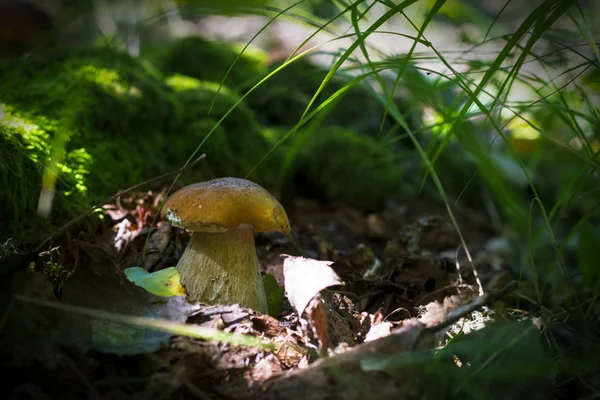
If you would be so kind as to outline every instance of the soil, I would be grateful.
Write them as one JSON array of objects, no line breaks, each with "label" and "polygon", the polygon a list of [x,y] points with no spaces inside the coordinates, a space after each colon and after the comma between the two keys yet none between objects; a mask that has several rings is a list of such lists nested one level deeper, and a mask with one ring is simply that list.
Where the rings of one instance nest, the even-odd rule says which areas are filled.
[{"label": "soil", "polygon": [[[82,315],[74,309],[59,309],[12,299],[2,321],[1,372],[4,377],[3,398],[26,399],[70,399],[93,398],[120,399],[206,399],[387,398],[412,397],[417,387],[408,384],[405,377],[391,377],[382,371],[366,372],[361,363],[365,356],[435,347],[445,341],[449,315],[478,298],[480,288],[460,240],[441,205],[419,199],[388,205],[376,213],[365,213],[346,204],[326,204],[308,198],[295,198],[291,220],[294,235],[290,238],[274,233],[256,234],[257,253],[265,274],[273,275],[279,286],[284,286],[284,255],[326,261],[344,283],[319,291],[300,316],[285,297],[278,299],[276,315],[265,315],[234,305],[188,305],[181,297],[159,298],[128,282],[122,271],[135,265],[152,272],[176,265],[189,238],[187,233],[155,218],[166,189],[124,194],[114,204],[104,205],[101,222],[77,226],[52,240],[37,254],[21,255],[20,261],[29,260],[28,269],[15,271],[3,282],[5,295],[19,293],[55,306],[82,307],[120,314],[164,318],[230,333],[254,336],[268,344],[268,348],[238,345],[144,329]],[[479,281],[487,291],[497,285],[498,269],[490,260],[486,245],[493,237],[484,217],[472,213],[458,216],[471,255],[476,258]],[[354,391],[351,380],[358,381],[365,391]],[[446,329],[430,330],[446,322]]]}]

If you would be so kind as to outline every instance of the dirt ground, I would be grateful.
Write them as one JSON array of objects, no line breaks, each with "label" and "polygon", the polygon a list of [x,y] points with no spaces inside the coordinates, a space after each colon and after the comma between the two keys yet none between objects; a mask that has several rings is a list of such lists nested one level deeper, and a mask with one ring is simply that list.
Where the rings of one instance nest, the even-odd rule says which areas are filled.
[{"label": "dirt ground", "polygon": [[[272,275],[278,284],[268,291],[275,315],[265,315],[237,306],[190,305],[181,297],[159,298],[130,283],[122,271],[135,265],[152,272],[176,265],[189,239],[188,233],[154,217],[166,189],[152,191],[130,193],[103,207],[102,220],[96,215],[47,242],[38,252],[20,258],[30,263],[27,271],[15,271],[4,283],[4,294],[22,293],[27,298],[11,300],[2,320],[2,373],[5,382],[2,397],[14,399],[87,398],[128,399],[231,399],[408,398],[415,393],[407,379],[360,367],[365,355],[399,353],[417,348],[434,348],[462,330],[475,330],[485,325],[487,294],[502,286],[503,252],[482,215],[457,211],[462,231],[474,264],[469,261],[460,240],[442,205],[416,198],[403,204],[391,203],[377,213],[365,213],[346,204],[325,204],[310,199],[296,198],[289,213],[293,234],[290,238],[274,233],[256,234],[257,253],[264,273]],[[79,307],[128,316],[156,317],[261,339],[262,346],[237,345],[170,333],[87,315]],[[305,262],[316,268],[331,268],[343,283],[316,292],[300,316],[283,294],[285,260],[302,269]],[[318,274],[298,279],[319,280]]]}]

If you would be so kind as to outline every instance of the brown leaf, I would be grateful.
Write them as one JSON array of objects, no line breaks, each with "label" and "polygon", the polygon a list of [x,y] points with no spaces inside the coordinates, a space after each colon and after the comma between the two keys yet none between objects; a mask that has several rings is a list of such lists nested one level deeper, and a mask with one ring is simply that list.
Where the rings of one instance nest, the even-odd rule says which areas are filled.
[{"label": "brown leaf", "polygon": [[272,378],[273,376],[281,374],[283,372],[283,368],[278,358],[272,354],[268,354],[263,358],[255,365],[253,367],[250,374],[251,379],[255,381],[263,381]]},{"label": "brown leaf", "polygon": [[373,321],[372,324],[374,325],[379,324],[384,321],[383,309],[381,306],[373,315],[372,320]]},{"label": "brown leaf", "polygon": [[308,350],[304,347],[298,344],[298,342],[290,336],[276,338],[274,341],[276,348],[275,354],[282,363],[287,367],[291,367],[298,366],[301,361],[306,358],[308,354]]},{"label": "brown leaf", "polygon": [[252,316],[251,320],[253,324],[253,328],[258,332],[262,333],[267,337],[272,338],[281,335],[287,334],[288,328],[282,325],[282,323],[276,319],[268,315],[264,314],[259,314],[261,315]]},{"label": "brown leaf", "polygon": [[310,301],[305,310],[305,312],[309,326],[312,328],[312,333],[318,341],[321,354],[325,354],[330,345],[328,327],[328,323],[327,314],[322,302],[317,295]]}]

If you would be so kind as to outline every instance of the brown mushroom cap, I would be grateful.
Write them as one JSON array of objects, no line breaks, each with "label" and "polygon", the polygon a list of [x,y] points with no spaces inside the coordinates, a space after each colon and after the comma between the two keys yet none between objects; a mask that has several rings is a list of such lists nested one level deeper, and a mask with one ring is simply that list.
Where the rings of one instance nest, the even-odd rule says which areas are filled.
[{"label": "brown mushroom cap", "polygon": [[172,225],[193,231],[204,232],[221,232],[247,226],[253,227],[256,232],[278,231],[286,235],[291,235],[290,225],[286,212],[276,198],[260,186],[248,180],[228,177],[215,179],[183,187],[168,198],[161,212],[162,216],[168,219]]}]

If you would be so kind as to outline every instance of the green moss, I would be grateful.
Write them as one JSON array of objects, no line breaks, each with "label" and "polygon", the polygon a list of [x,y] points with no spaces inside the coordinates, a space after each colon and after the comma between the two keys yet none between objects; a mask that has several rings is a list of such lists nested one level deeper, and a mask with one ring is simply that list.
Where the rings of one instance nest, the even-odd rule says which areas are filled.
[{"label": "green moss", "polygon": [[88,192],[90,201],[97,201],[114,191],[120,184],[137,182],[151,170],[162,170],[161,165],[154,168],[139,167],[143,160],[142,153],[147,144],[138,138],[157,136],[160,132],[162,123],[171,113],[172,106],[160,76],[148,72],[138,63],[124,55],[104,49],[78,51],[72,55],[60,51],[22,61],[18,66],[5,65],[1,67],[3,73],[13,76],[1,86],[2,99],[20,118],[25,118],[42,133],[35,137],[22,128],[20,135],[26,148],[37,148],[38,152],[31,155],[43,165],[47,165],[51,159],[51,151],[57,152],[58,157],[52,157],[53,164],[58,163],[61,179],[72,176],[76,182],[63,188],[65,193]]},{"label": "green moss", "polygon": [[[201,151],[207,154],[206,166],[212,175],[233,176],[243,176],[252,169],[259,160],[270,148],[271,144],[265,130],[257,123],[253,111],[242,102],[227,116],[223,122],[211,135],[202,146]],[[231,108],[240,98],[236,92],[226,87],[219,87],[219,83],[199,81],[193,78],[180,75],[175,75],[167,79],[167,84],[175,90],[177,100],[185,112],[182,113],[182,134],[191,139],[191,143],[199,144],[204,139],[213,127]],[[270,185],[270,181],[259,175],[253,178],[263,184]],[[188,148],[188,154],[192,152],[195,146]]]},{"label": "green moss", "polygon": [[[0,237],[5,237],[13,233],[27,233],[35,228],[40,233],[49,231],[48,221],[37,218],[36,213],[42,182],[42,176],[50,156],[49,140],[56,125],[42,117],[31,119],[22,117],[10,106],[0,106],[0,138],[0,184],[2,188],[0,192],[0,220],[5,221],[0,227]],[[87,202],[86,178],[90,168],[90,156],[82,149],[75,149],[67,154],[63,163],[59,164],[60,175],[56,185],[57,193],[54,199],[55,209],[55,218],[62,219],[71,214],[67,210],[81,209]]]},{"label": "green moss", "polygon": [[[0,238],[13,237],[18,241],[32,233],[41,237],[52,227],[124,188],[180,167],[213,126],[240,97],[224,86],[217,94],[217,85],[181,76],[167,79],[150,64],[109,49],[83,49],[75,52],[58,51],[32,57],[14,64],[0,64],[0,74],[9,77],[0,84],[0,92],[5,116],[0,124],[0,161],[1,165],[0,218],[8,222],[0,227]],[[184,176],[190,181],[224,175],[243,176],[268,149],[267,141],[261,135],[261,131],[250,108],[242,106],[232,112],[201,149],[209,155],[207,161]],[[42,184],[51,186],[57,174],[56,189],[50,220],[42,221],[35,217]]]},{"label": "green moss", "polygon": [[[0,205],[0,219],[7,222],[0,226],[0,240],[11,236],[17,244],[26,237],[31,240],[43,237],[57,225],[122,189],[181,167],[214,126],[241,97],[236,91],[212,82],[178,74],[166,77],[148,62],[108,49],[82,49],[74,51],[59,50],[34,56],[11,64],[0,62],[0,72],[5,79],[0,83],[0,99],[4,105],[0,133]],[[400,178],[392,150],[381,146],[375,139],[339,128],[322,128],[311,136],[298,156],[294,168],[301,172],[331,200],[346,200],[360,206],[373,206],[398,189]],[[241,102],[206,141],[199,152],[207,154],[207,160],[181,177],[186,183],[219,176],[245,176],[287,130],[277,123],[265,128],[258,123],[253,109]],[[266,160],[250,178],[267,187],[272,187],[280,177],[281,158],[290,144],[285,144]],[[50,217],[47,221],[36,217],[42,185],[55,189]],[[265,105],[263,112],[270,115],[285,110]],[[291,103],[291,110],[302,112]],[[206,69],[214,71],[212,63]]]},{"label": "green moss", "polygon": [[327,201],[342,201],[357,207],[369,209],[375,209],[383,205],[386,199],[397,196],[402,193],[402,171],[395,158],[394,150],[388,146],[384,146],[377,140],[340,127],[330,126],[324,126],[310,134],[295,162],[293,168],[295,177],[301,175],[303,180],[311,187],[316,188]]},{"label": "green moss", "polygon": [[[157,65],[168,74],[182,74],[205,81],[221,82],[227,71],[243,49],[244,45],[210,41],[199,37],[187,37],[176,42],[170,47],[157,56]],[[267,55],[260,49],[253,47],[248,47],[241,56],[229,74],[225,83],[230,87],[234,87],[251,82],[257,82],[259,78],[265,75],[267,70]]]}]

